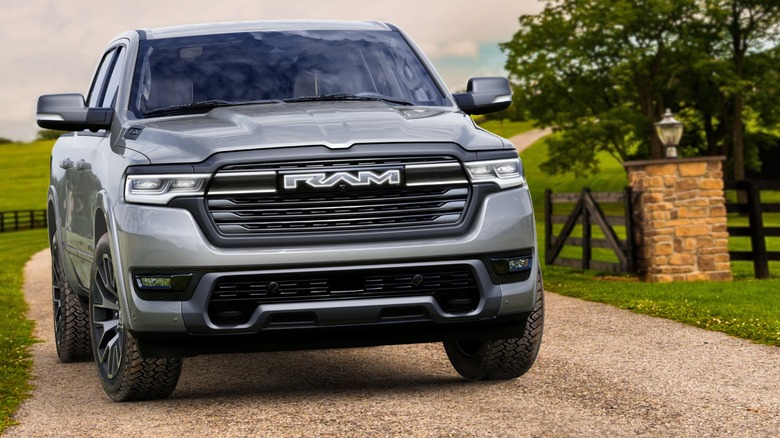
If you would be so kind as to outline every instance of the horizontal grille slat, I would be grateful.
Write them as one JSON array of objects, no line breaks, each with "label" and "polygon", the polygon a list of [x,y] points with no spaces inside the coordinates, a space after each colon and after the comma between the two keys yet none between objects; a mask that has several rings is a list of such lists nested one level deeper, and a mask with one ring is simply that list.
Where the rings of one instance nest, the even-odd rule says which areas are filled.
[{"label": "horizontal grille slat", "polygon": [[[462,199],[468,196],[469,191],[466,187],[443,190],[431,190],[423,194],[410,194],[400,191],[392,193],[372,194],[368,195],[344,196],[328,198],[318,198],[314,196],[304,199],[285,196],[283,201],[285,208],[345,208],[344,202],[350,203],[347,207],[357,208],[370,207],[380,205],[395,205],[403,203],[442,201],[453,199]],[[268,196],[261,198],[237,198],[209,199],[208,204],[212,210],[227,209],[250,209],[259,208],[265,210],[279,210],[283,208],[273,208],[279,205],[279,196]],[[393,201],[393,199],[402,199],[402,201]]]},{"label": "horizontal grille slat", "polygon": [[[301,225],[316,224],[361,223],[377,222],[394,223],[405,220],[410,221],[427,220],[433,217],[430,213],[421,212],[416,214],[394,215],[387,215],[377,216],[371,220],[365,219],[356,220],[349,216],[345,215],[331,215],[326,218],[317,217],[316,215],[306,215],[299,218],[291,217],[285,217],[284,220],[254,220],[251,218],[235,219],[241,221],[240,224],[247,227],[271,227],[275,226],[282,227]],[[437,218],[445,215],[438,215]]]},{"label": "horizontal grille slat", "polygon": [[[376,187],[368,189],[352,190],[336,187],[319,188],[310,192],[288,191],[278,188],[276,193],[258,194],[225,193],[221,191],[207,196],[207,207],[211,218],[220,233],[227,235],[272,235],[284,233],[356,231],[374,231],[384,229],[400,229],[425,226],[444,226],[458,223],[466,213],[472,190],[465,182],[465,177],[463,182],[434,184],[430,186],[412,187]],[[335,168],[341,171],[350,172],[350,166],[358,166],[364,170],[373,166],[402,165],[414,165],[436,163],[458,163],[455,159],[448,157],[422,157],[379,160],[336,160],[324,163],[307,162],[239,165],[222,168],[218,174],[231,174],[286,171],[290,169],[315,171],[324,168]],[[452,172],[451,164],[448,171]]]},{"label": "horizontal grille slat", "polygon": [[[228,212],[213,211],[214,220],[225,221],[248,221],[245,223],[253,223],[257,220],[290,221],[313,221],[322,220],[323,215],[327,215],[328,221],[355,218],[365,218],[368,212],[379,218],[388,218],[394,216],[398,218],[435,214],[444,214],[452,212],[459,213],[465,205],[465,201],[438,203],[434,205],[404,205],[396,206],[392,205],[358,209],[349,207],[324,209],[318,208],[309,210],[297,209],[244,210]],[[398,216],[399,212],[403,212],[404,216]]]}]

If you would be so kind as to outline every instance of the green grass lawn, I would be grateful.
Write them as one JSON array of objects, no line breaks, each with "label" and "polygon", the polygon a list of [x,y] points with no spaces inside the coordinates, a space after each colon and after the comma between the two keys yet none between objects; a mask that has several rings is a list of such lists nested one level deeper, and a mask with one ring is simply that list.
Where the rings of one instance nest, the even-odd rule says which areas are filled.
[{"label": "green grass lawn", "polygon": [[2,194],[0,198],[0,211],[40,209],[46,209],[46,191],[49,184],[49,159],[53,141],[42,141],[22,144],[15,143],[0,145],[0,189]]},{"label": "green grass lawn", "polygon": [[0,435],[13,421],[13,415],[32,387],[29,383],[31,366],[29,346],[36,341],[32,336],[33,322],[25,318],[27,307],[21,291],[23,280],[23,266],[32,255],[47,247],[46,229],[0,234]]},{"label": "green grass lawn", "polygon": [[624,276],[606,276],[590,271],[582,271],[554,266],[544,266],[545,288],[568,296],[612,305],[639,313],[666,318],[703,328],[717,331],[771,345],[780,346],[780,318],[778,314],[780,299],[780,279],[760,280],[741,278],[733,282],[704,282],[682,283],[643,283],[632,277]]},{"label": "green grass lawn", "polygon": [[478,125],[484,129],[494,133],[495,134],[508,139],[521,133],[534,129],[534,122],[529,121],[489,120]]},{"label": "green grass lawn", "polygon": [[[47,247],[47,234],[45,229],[0,233],[0,433],[13,423],[13,415],[31,388],[29,382],[31,365],[29,347],[34,341],[32,334],[33,322],[26,319],[26,306],[21,289],[23,282],[23,267],[31,255]],[[46,190],[49,180],[49,159],[53,141],[43,141],[33,143],[0,145],[0,211],[40,209],[46,209]]]},{"label": "green grass lawn", "polygon": [[627,175],[622,165],[607,153],[602,153],[598,155],[600,162],[599,172],[593,175],[577,178],[572,172],[556,175],[548,175],[540,168],[540,164],[547,159],[548,147],[545,140],[541,139],[532,146],[526,149],[520,154],[523,164],[525,173],[531,192],[537,216],[544,211],[544,192],[547,188],[559,193],[580,192],[584,187],[588,187],[594,192],[620,192],[627,184]]}]

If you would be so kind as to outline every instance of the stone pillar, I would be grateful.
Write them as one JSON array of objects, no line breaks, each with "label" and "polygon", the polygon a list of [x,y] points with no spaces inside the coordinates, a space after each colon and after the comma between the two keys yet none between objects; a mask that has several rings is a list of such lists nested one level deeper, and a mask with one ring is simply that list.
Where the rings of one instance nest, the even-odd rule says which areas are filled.
[{"label": "stone pillar", "polygon": [[693,158],[624,162],[633,196],[634,226],[637,252],[636,257],[639,272],[645,281],[654,282],[695,281],[730,281],[732,276],[728,251],[728,238],[722,167],[723,157],[701,157]]}]

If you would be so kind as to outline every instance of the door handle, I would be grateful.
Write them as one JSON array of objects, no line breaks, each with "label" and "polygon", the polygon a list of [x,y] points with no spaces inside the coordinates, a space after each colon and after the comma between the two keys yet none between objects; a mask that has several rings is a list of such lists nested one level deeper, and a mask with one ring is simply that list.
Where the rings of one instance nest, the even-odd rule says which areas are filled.
[{"label": "door handle", "polygon": [[73,161],[68,158],[67,158],[63,160],[62,160],[59,165],[61,168],[67,170],[73,168],[74,164]]},{"label": "door handle", "polygon": [[75,168],[78,170],[85,171],[91,170],[91,164],[81,159],[75,164]]}]

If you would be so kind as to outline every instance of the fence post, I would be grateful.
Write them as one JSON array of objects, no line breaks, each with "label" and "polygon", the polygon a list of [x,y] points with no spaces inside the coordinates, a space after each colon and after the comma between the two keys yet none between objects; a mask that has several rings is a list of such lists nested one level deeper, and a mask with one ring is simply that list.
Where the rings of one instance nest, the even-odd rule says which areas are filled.
[{"label": "fence post", "polygon": [[627,262],[626,271],[632,274],[636,272],[636,259],[634,239],[635,239],[634,230],[634,214],[632,206],[633,206],[633,193],[630,187],[624,187],[624,206],[626,238],[626,250]]},{"label": "fence post", "polygon": [[5,232],[5,214],[4,212],[0,212],[0,232]]},{"label": "fence post", "polygon": [[[583,252],[582,267],[583,270],[590,269],[590,262],[592,258],[592,252],[591,241],[592,235],[590,211],[588,208],[584,208],[582,218],[583,235],[582,248]],[[584,202],[586,193],[590,193],[590,188],[584,188],[580,195],[580,199]]]},{"label": "fence post", "polygon": [[545,264],[552,264],[552,246],[553,248],[552,240],[553,236],[552,223],[553,225],[552,216],[553,212],[552,197],[552,189],[546,189],[545,192]]},{"label": "fence post", "polygon": [[19,229],[19,211],[14,211],[14,216],[15,230],[18,231]]},{"label": "fence post", "polygon": [[759,187],[751,181],[743,181],[746,185],[748,208],[748,217],[750,229],[751,246],[754,260],[754,269],[755,277],[759,279],[765,279],[769,278],[768,256],[766,246]]}]

